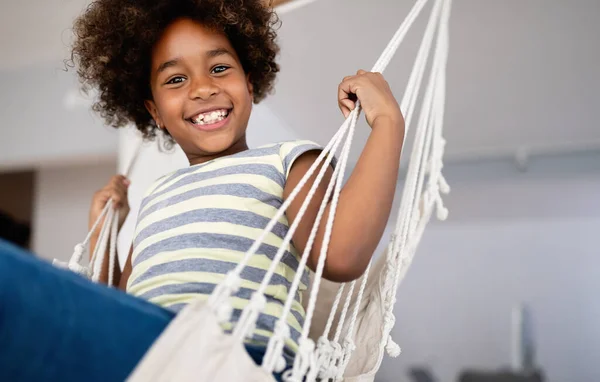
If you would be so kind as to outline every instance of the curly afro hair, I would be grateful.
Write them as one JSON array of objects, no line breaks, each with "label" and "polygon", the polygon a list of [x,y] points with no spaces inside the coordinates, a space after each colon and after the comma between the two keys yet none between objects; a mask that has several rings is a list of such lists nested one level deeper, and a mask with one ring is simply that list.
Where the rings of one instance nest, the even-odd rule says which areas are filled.
[{"label": "curly afro hair", "polygon": [[249,74],[253,89],[254,102],[258,103],[272,90],[279,67],[275,60],[279,50],[276,40],[275,26],[279,23],[275,13],[260,0],[95,0],[74,23],[75,39],[69,64],[76,67],[84,91],[97,88],[100,96],[91,108],[103,117],[107,124],[117,128],[133,122],[146,138],[154,138],[158,129],[144,105],[144,101],[152,98],[149,81],[152,48],[166,27],[178,18],[189,18],[226,34],[238,55],[245,71]]}]

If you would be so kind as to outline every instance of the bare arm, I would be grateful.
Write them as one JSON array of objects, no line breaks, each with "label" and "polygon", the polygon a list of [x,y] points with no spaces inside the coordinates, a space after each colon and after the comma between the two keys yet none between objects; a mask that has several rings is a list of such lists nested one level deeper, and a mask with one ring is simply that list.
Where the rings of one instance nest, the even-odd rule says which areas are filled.
[{"label": "bare arm", "polygon": [[[404,136],[404,122],[395,101],[386,103],[372,96],[374,101],[391,109],[382,111],[364,108],[372,131],[364,149],[348,181],[341,191],[323,276],[337,282],[348,281],[358,278],[365,270],[381,238],[389,217],[394,197],[399,167],[399,162]],[[293,238],[294,244],[300,251],[304,250],[328,182],[333,173],[332,169],[328,169],[325,177],[298,228]],[[288,196],[319,155],[315,152],[310,152],[297,159],[292,168],[284,192],[284,199]],[[326,221],[331,207],[330,202],[320,225],[314,245],[309,257],[308,266],[315,271],[323,241]],[[310,187],[307,185],[288,209],[287,214],[289,221],[294,220]],[[376,87],[384,87],[377,77],[374,84],[364,85],[375,87],[375,91],[386,92]],[[348,106],[347,110],[342,109],[345,115],[353,108]],[[362,95],[366,98],[369,94],[365,91]],[[388,87],[389,94],[383,94],[389,98],[391,94]],[[313,184],[315,175],[308,184]],[[358,97],[364,103],[359,92]]]},{"label": "bare arm", "polygon": [[118,288],[122,290],[122,291],[126,291],[126,288],[128,280],[131,274],[132,268],[132,264],[131,260],[133,249],[133,247],[131,247],[124,267],[119,280],[118,284]]}]

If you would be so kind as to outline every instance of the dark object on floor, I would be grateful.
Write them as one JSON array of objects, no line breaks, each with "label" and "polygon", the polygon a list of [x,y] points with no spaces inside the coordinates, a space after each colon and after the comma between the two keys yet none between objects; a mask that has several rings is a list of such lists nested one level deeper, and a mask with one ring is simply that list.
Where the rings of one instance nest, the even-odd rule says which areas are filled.
[{"label": "dark object on floor", "polygon": [[22,248],[28,249],[29,245],[31,231],[30,227],[26,224],[20,223],[4,212],[0,211],[0,238],[10,242]]},{"label": "dark object on floor", "polygon": [[538,371],[529,373],[516,373],[508,371],[489,372],[477,371],[464,371],[459,378],[459,382],[543,382],[544,380],[542,373]]},{"label": "dark object on floor", "polygon": [[436,382],[436,380],[431,371],[426,367],[411,367],[408,374],[410,375],[412,381],[415,382]]}]

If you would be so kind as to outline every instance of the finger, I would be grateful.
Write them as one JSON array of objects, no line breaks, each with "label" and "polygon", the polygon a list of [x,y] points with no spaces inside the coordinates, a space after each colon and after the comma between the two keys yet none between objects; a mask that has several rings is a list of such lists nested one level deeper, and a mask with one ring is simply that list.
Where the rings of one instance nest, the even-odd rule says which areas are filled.
[{"label": "finger", "polygon": [[338,105],[344,116],[345,117],[347,118],[350,113],[354,108],[355,106],[355,102],[350,97],[355,96],[352,94],[347,94],[345,90],[341,87],[340,87],[338,91]]},{"label": "finger", "polygon": [[126,205],[127,198],[126,196],[121,194],[122,193],[114,193],[110,196],[113,202],[113,208],[116,209],[120,209]]},{"label": "finger", "polygon": [[357,75],[362,75],[367,73],[367,71],[361,69],[357,71]]},{"label": "finger", "polygon": [[351,111],[350,109],[341,103],[339,103],[339,106],[341,111],[345,118],[347,118],[349,115]]},{"label": "finger", "polygon": [[129,181],[126,177],[122,176],[117,176],[112,179],[108,186],[113,187],[118,187],[123,189],[127,189],[128,187]]},{"label": "finger", "polygon": [[110,184],[119,185],[128,185],[130,182],[125,176],[121,175],[116,175],[111,179]]},{"label": "finger", "polygon": [[110,193],[110,197],[113,201],[113,204],[115,208],[120,208],[124,206],[125,202],[127,199],[127,192],[126,188],[122,185],[112,187],[109,191]]},{"label": "finger", "polygon": [[352,102],[354,101],[348,99],[344,99],[339,101],[339,106],[342,111],[346,117],[355,107],[355,102]]},{"label": "finger", "polygon": [[113,188],[109,190],[110,199],[112,200],[113,206],[115,208],[117,208],[122,198],[122,194],[118,189],[114,188]]},{"label": "finger", "polygon": [[338,103],[341,109],[342,106],[349,109],[349,111],[354,109],[358,98],[356,92],[358,91],[358,87],[356,78],[341,83],[338,89]]},{"label": "finger", "polygon": [[121,181],[124,186],[128,187],[131,183],[130,179],[126,178],[128,177],[122,176]]},{"label": "finger", "polygon": [[338,89],[338,100],[348,99],[353,100],[355,99],[356,83],[356,77],[351,77],[351,78],[344,81],[339,84]]},{"label": "finger", "polygon": [[94,204],[98,204],[99,205],[97,208],[101,206],[103,208],[111,197],[111,193],[110,190],[104,189],[103,189],[99,191],[94,195]]},{"label": "finger", "polygon": [[110,197],[114,199],[115,196],[117,196],[121,199],[123,199],[127,194],[127,189],[125,186],[121,185],[112,185],[106,190],[110,193]]}]

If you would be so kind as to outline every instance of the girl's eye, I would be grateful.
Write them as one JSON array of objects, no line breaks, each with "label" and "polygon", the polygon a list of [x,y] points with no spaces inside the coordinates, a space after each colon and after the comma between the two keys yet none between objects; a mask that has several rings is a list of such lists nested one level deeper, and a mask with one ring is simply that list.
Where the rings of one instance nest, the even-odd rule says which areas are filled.
[{"label": "girl's eye", "polygon": [[173,78],[166,82],[166,84],[178,84],[182,83],[185,79],[184,77],[178,76],[177,77],[173,77]]},{"label": "girl's eye", "polygon": [[215,74],[219,74],[222,73],[228,69],[230,68],[224,65],[218,65],[213,68],[211,72]]}]

